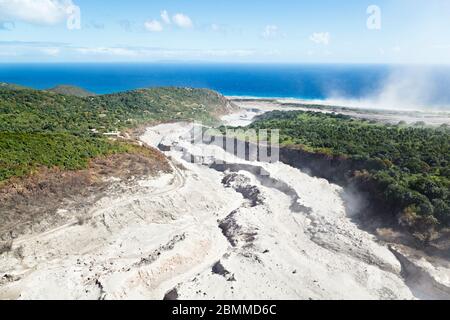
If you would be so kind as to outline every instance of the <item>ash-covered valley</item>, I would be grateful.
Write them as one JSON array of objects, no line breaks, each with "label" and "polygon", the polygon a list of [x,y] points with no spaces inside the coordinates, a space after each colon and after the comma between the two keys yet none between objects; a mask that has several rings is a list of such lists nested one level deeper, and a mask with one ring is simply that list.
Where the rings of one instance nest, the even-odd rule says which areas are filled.
[{"label": "ash-covered valley", "polygon": [[[351,215],[343,188],[280,162],[272,163],[246,160],[229,153],[217,145],[192,143],[193,124],[180,122],[148,127],[139,139],[144,144],[162,150],[171,168],[165,172],[136,179],[124,186],[121,178],[113,179],[101,198],[85,204],[83,208],[69,207],[64,214],[80,217],[77,221],[46,228],[45,232],[31,232],[14,239],[11,250],[0,257],[0,299],[320,299],[450,299],[450,268],[446,260],[431,260],[402,245],[380,241],[376,236],[360,228]],[[246,125],[260,112],[253,107],[223,118],[227,125]]]}]

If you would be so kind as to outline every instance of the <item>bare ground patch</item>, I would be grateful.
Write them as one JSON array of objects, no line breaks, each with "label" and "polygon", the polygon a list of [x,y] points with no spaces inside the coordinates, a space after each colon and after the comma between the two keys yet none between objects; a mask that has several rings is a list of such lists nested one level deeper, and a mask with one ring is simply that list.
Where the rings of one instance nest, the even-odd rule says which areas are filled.
[{"label": "bare ground patch", "polygon": [[171,168],[165,156],[153,148],[144,148],[136,147],[132,153],[115,154],[107,157],[92,159],[87,169],[75,171],[63,171],[57,168],[40,168],[38,172],[26,178],[12,179],[0,188],[0,240],[7,241],[29,233],[42,232],[50,227],[78,217],[71,216],[70,211],[78,211],[92,204],[102,197],[113,182],[120,182],[125,187],[142,177],[155,175],[159,172],[170,172]]}]

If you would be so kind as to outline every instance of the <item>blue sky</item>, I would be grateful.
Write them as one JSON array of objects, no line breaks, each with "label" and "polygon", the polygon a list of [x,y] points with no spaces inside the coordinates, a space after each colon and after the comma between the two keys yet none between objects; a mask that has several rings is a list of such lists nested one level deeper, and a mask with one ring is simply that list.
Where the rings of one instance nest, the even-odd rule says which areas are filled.
[{"label": "blue sky", "polygon": [[[179,61],[305,63],[395,63],[450,64],[450,0],[317,0],[313,1],[293,0],[130,0],[126,1],[64,0],[0,0],[0,62],[48,62]],[[380,28],[368,28],[367,19],[378,18],[377,12],[366,10],[373,4],[380,10]]]}]

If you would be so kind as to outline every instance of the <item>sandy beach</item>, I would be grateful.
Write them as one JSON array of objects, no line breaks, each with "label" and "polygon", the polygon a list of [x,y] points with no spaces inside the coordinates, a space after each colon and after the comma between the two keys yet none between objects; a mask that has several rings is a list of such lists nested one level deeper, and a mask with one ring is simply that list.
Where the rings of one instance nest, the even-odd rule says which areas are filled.
[{"label": "sandy beach", "polygon": [[338,113],[350,116],[354,118],[361,119],[370,120],[382,123],[391,124],[397,124],[401,121],[407,124],[412,125],[416,123],[421,122],[431,126],[450,125],[450,112],[441,110],[418,111],[412,110],[397,110],[393,109],[389,110],[372,108],[373,109],[363,108],[358,108],[354,106],[345,106],[333,105],[332,103],[324,101],[310,101],[295,99],[271,99],[261,98],[239,97],[228,97],[234,103],[251,114],[261,114],[265,112],[276,110],[281,111],[296,111],[294,110],[328,113]]}]

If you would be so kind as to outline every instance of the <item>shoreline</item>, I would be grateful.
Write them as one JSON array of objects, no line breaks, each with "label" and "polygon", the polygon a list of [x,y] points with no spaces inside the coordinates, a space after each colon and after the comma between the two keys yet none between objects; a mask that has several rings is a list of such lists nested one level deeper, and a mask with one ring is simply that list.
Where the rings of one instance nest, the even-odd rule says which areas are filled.
[{"label": "shoreline", "polygon": [[[223,95],[228,99],[232,101],[245,101],[276,102],[282,104],[293,104],[307,106],[317,106],[331,108],[350,109],[376,112],[399,113],[419,113],[442,114],[448,114],[450,118],[450,106],[445,106],[426,108],[403,108],[395,109],[391,107],[381,106],[371,102],[362,100],[360,101],[356,100],[345,100],[319,99],[310,99],[291,97],[272,97],[250,96],[245,95],[241,96],[237,95]],[[367,104],[373,105],[369,107]],[[357,103],[361,106],[356,106]]]},{"label": "shoreline", "polygon": [[443,125],[450,126],[450,111],[416,110],[394,110],[372,109],[352,107],[347,107],[323,104],[306,103],[302,100],[290,99],[292,100],[280,99],[258,98],[227,96],[226,98],[239,107],[244,110],[251,110],[255,113],[273,111],[309,111],[325,113],[337,113],[350,116],[350,117],[362,120],[374,121],[386,124],[395,125],[404,122],[408,125],[421,125],[422,121],[426,125],[437,127]]}]

